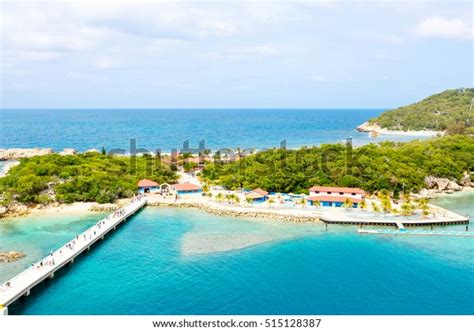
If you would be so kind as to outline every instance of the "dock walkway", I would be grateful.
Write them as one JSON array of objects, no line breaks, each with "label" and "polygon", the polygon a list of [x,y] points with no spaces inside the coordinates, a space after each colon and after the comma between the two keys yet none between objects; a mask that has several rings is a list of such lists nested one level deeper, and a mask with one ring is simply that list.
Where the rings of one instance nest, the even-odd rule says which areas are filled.
[{"label": "dock walkway", "polygon": [[474,232],[460,231],[453,231],[421,230],[402,230],[380,229],[358,229],[358,233],[365,234],[373,234],[396,235],[405,235],[428,236],[451,236],[470,237],[474,237]]},{"label": "dock walkway", "polygon": [[450,225],[469,224],[469,218],[461,215],[456,214],[451,212],[449,217],[445,217],[412,219],[400,219],[396,217],[376,218],[369,218],[351,217],[350,213],[338,213],[337,215],[321,214],[320,220],[329,224],[335,224],[358,225],[362,226],[366,225],[375,226],[394,226],[403,231],[406,227],[427,226],[441,226]]},{"label": "dock walkway", "polygon": [[85,251],[90,249],[93,244],[101,239],[118,225],[144,207],[147,203],[146,198],[134,198],[130,204],[118,210],[101,220],[78,236],[44,258],[6,282],[0,286],[0,315],[8,315],[8,306],[23,296],[28,296],[31,289],[47,278],[53,278],[56,271],[57,271],[69,263],[73,263],[75,258]]}]

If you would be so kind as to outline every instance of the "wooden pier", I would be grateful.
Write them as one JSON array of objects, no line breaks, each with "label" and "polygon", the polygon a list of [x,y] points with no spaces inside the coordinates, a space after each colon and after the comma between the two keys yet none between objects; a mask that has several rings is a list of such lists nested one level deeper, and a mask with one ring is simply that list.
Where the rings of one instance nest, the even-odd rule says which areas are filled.
[{"label": "wooden pier", "polygon": [[354,225],[365,226],[392,226],[397,228],[403,230],[407,227],[432,226],[458,225],[463,224],[469,224],[469,218],[459,215],[455,217],[434,219],[421,219],[403,220],[395,218],[395,217],[383,219],[366,219],[351,217],[348,215],[341,215],[336,218],[323,215],[319,219],[328,224]]},{"label": "wooden pier", "polygon": [[474,232],[460,231],[448,231],[426,230],[404,230],[382,229],[358,229],[358,232],[362,234],[371,234],[394,235],[405,235],[428,236],[448,236],[469,237],[474,237]]},{"label": "wooden pier", "polygon": [[69,264],[74,262],[74,259],[86,250],[90,250],[91,246],[98,241],[104,239],[109,232],[116,229],[118,225],[126,220],[137,212],[147,204],[145,197],[140,199],[134,199],[131,203],[103,219],[99,221],[94,225],[43,259],[4,283],[0,288],[0,315],[8,315],[8,306],[23,296],[29,296],[32,288],[48,278],[53,278],[56,271]]}]

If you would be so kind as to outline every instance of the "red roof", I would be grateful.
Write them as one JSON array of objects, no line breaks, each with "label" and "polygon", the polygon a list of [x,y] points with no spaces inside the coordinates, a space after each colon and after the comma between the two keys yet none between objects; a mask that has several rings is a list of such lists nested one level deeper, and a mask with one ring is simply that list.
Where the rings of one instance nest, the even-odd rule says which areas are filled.
[{"label": "red roof", "polygon": [[173,187],[175,190],[184,191],[197,190],[201,189],[201,187],[197,185],[189,183],[180,183],[182,184],[177,184],[173,185]]},{"label": "red roof", "polygon": [[338,202],[345,202],[347,199],[353,203],[358,203],[362,201],[362,199],[352,198],[353,197],[334,196],[311,196],[307,198],[307,200],[312,201],[319,201]]},{"label": "red roof", "polygon": [[268,194],[268,192],[260,188],[257,188],[255,189],[251,192],[255,192],[263,196],[269,195]]},{"label": "red roof", "polygon": [[156,182],[151,180],[145,179],[143,179],[138,182],[138,187],[155,187],[160,185]]},{"label": "red roof", "polygon": [[348,193],[365,194],[365,193],[362,189],[358,188],[340,187],[330,187],[318,186],[314,186],[310,188],[311,193],[316,191],[321,192],[337,192]]}]

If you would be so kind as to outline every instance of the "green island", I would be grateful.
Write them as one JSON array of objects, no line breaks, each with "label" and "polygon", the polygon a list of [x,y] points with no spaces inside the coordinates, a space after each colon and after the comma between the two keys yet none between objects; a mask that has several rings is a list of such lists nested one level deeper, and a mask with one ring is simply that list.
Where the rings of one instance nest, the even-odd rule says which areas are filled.
[{"label": "green island", "polygon": [[458,89],[450,89],[437,94],[432,95],[418,102],[382,113],[379,117],[375,118],[369,120],[369,124],[375,124],[384,129],[402,131],[420,131],[424,130],[441,131],[446,131],[449,133],[474,134],[474,111],[472,108],[472,101],[474,97],[474,88],[462,88]]},{"label": "green island", "polygon": [[403,143],[389,142],[366,145],[353,149],[341,144],[325,144],[318,147],[303,148],[295,150],[272,149],[254,154],[229,163],[214,162],[205,167],[202,174],[203,178],[213,184],[221,185],[232,189],[243,188],[251,189],[259,187],[268,191],[281,192],[306,193],[309,187],[313,185],[350,187],[359,187],[370,193],[383,190],[391,192],[397,195],[401,192],[416,192],[426,187],[425,178],[429,176],[452,178],[459,180],[465,171],[474,171],[474,137],[458,135]]},{"label": "green island", "polygon": [[121,198],[129,198],[136,194],[136,186],[139,179],[146,177],[161,182],[167,182],[172,183],[176,181],[177,175],[167,164],[156,163],[154,159],[148,156],[138,157],[110,156],[94,152],[74,155],[65,155],[53,154],[20,159],[20,164],[12,168],[6,177],[0,178],[0,192],[4,192],[0,203],[5,206],[13,202],[47,204],[52,201],[53,195],[55,200],[62,203],[85,202],[109,203]]},{"label": "green island", "polygon": [[[291,150],[281,149],[274,149],[263,151],[232,161],[222,161],[206,162],[200,178],[207,184],[220,185],[230,189],[251,189],[259,187],[268,191],[302,193],[307,193],[308,188],[313,185],[352,187],[359,187],[370,193],[381,191],[393,192],[396,197],[401,192],[416,192],[426,187],[425,178],[431,176],[460,180],[464,173],[474,171],[474,137],[463,135],[448,135],[450,136],[407,142],[385,142],[365,145],[357,148],[348,148],[343,144],[337,143]],[[127,198],[135,195],[137,182],[143,178],[149,178],[160,183],[175,183],[178,175],[174,168],[165,162],[156,165],[154,157],[142,156],[133,158],[121,156],[108,156],[97,153],[86,153],[66,156],[54,154],[21,159],[20,164],[12,168],[7,176],[0,178],[0,190],[3,194],[1,204],[5,206],[13,202],[47,204],[53,200],[62,203],[83,202],[94,201],[98,203],[109,203],[121,198]]]},{"label": "green island", "polygon": [[370,193],[385,192],[396,198],[402,193],[415,193],[429,186],[426,181],[427,177],[448,179],[458,183],[471,176],[474,171],[474,139],[470,103],[474,93],[474,87],[445,91],[427,98],[415,104],[386,112],[370,122],[386,127],[407,130],[418,130],[425,129],[446,130],[444,136],[423,140],[415,140],[408,142],[390,142],[372,143],[356,148],[340,143],[294,149],[271,149],[244,156],[237,150],[238,158],[222,160],[219,153],[213,157],[203,154],[204,166],[198,165],[196,157],[190,154],[182,154],[175,163],[167,156],[153,157],[149,155],[137,156],[107,155],[105,150],[72,155],[52,154],[21,158],[20,164],[12,168],[6,176],[0,178],[0,206],[9,206],[16,203],[25,204],[38,204],[84,202],[111,203],[118,199],[131,197],[137,193],[137,181],[146,178],[161,183],[176,183],[182,172],[198,172],[206,190],[212,185],[218,185],[232,190],[260,188],[272,192],[308,193],[308,188],[314,185],[348,187],[358,187]]}]

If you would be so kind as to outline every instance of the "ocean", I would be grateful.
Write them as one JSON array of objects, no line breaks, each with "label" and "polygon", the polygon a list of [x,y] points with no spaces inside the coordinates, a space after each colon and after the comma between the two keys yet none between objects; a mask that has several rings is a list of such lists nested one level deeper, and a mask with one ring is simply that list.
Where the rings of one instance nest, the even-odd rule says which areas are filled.
[{"label": "ocean", "polygon": [[[9,308],[10,314],[474,314],[474,246],[471,237],[428,237],[377,235],[359,235],[356,226],[330,226],[327,232],[322,224],[306,223],[299,224],[272,220],[262,220],[214,216],[198,210],[147,207],[92,250],[56,275],[53,281],[47,281],[33,290],[32,295],[17,302]],[[13,249],[26,252],[27,258],[0,268],[0,280],[4,280],[89,226],[102,216],[58,215],[47,219],[36,216],[15,219],[0,223],[0,250]],[[462,193],[437,200],[439,204],[460,212],[468,211],[472,217],[474,212],[470,203],[474,197],[473,193]],[[463,230],[465,226],[449,227]]]},{"label": "ocean", "polygon": [[[18,301],[9,308],[9,314],[361,314],[474,314],[474,247],[472,237],[425,237],[358,234],[355,226],[329,226],[328,231],[319,223],[291,223],[273,220],[218,217],[196,210],[147,207],[89,252],[56,274],[54,278],[33,289],[31,295]],[[376,139],[355,131],[356,126],[383,111],[374,109],[304,110],[293,109],[239,110],[145,110],[141,109],[97,110],[4,110],[0,111],[0,148],[27,147],[48,147],[58,150],[71,147],[81,151],[93,148],[128,148],[130,139],[137,139],[137,148],[160,149],[165,152],[181,148],[187,139],[191,148],[198,147],[199,140],[205,140],[206,148],[265,148],[278,147],[283,139],[289,148],[339,141],[352,136],[356,145],[388,139],[401,141],[415,138],[406,136],[382,136]],[[3,219],[0,223],[0,251],[23,251],[27,256],[17,262],[0,264],[0,283],[5,281],[63,244],[102,218],[103,214],[60,214]],[[474,216],[473,193],[461,193],[438,198],[435,203],[463,214]],[[448,228],[464,230],[464,225]]]},{"label": "ocean", "polygon": [[370,138],[367,133],[359,133],[354,129],[360,124],[384,111],[383,109],[192,109],[51,109],[20,110],[14,109],[0,109],[0,148],[17,148],[48,147],[58,151],[67,148],[74,148],[79,151],[105,148],[109,150],[118,148],[130,150],[130,139],[136,139],[138,148],[144,148],[150,151],[158,149],[166,153],[182,148],[187,139],[191,148],[198,148],[200,141],[204,140],[206,148],[216,149],[227,148],[255,148],[259,149],[279,147],[283,140],[288,148],[318,145],[322,143],[340,142],[352,136],[355,146],[387,139],[403,141],[413,139],[417,137],[387,135],[376,138]]}]

